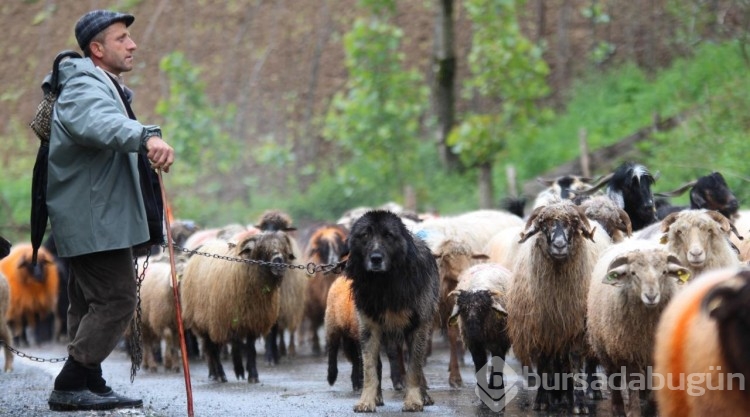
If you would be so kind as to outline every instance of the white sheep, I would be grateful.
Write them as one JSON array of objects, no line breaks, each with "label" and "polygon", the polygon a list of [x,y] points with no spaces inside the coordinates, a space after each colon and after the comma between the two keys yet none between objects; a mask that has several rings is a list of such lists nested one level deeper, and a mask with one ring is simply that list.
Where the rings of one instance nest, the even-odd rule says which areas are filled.
[{"label": "white sheep", "polygon": [[[462,341],[471,354],[477,376],[487,382],[490,389],[504,389],[502,370],[493,370],[493,377],[488,380],[485,366],[488,361],[487,354],[504,359],[511,346],[511,341],[506,330],[507,320],[507,312],[505,308],[507,300],[507,293],[511,286],[511,272],[501,264],[485,263],[472,266],[461,273],[457,286],[452,295],[456,299],[450,318],[451,325],[457,322]],[[481,369],[485,370],[484,375],[478,375]],[[495,375],[499,375],[500,381],[495,380]]]},{"label": "white sheep", "polygon": [[11,372],[13,369],[13,354],[10,348],[12,345],[12,335],[9,327],[6,322],[5,318],[10,304],[10,288],[6,277],[0,271],[0,339],[2,342],[4,350],[4,372]]},{"label": "white sheep", "polygon": [[[508,296],[508,329],[516,357],[523,363],[536,365],[539,374],[574,374],[581,368],[584,355],[588,352],[585,335],[586,301],[591,273],[598,254],[599,246],[593,242],[594,234],[582,209],[568,200],[560,203],[538,208],[530,216],[516,258],[513,270],[512,286]],[[579,390],[573,390],[573,384],[567,383],[568,403],[574,413],[587,413],[588,409]],[[562,392],[542,385],[537,393],[533,408],[546,410],[551,404],[552,397]]]},{"label": "white sheep", "polygon": [[700,209],[695,210],[691,209],[670,214],[661,222],[662,238],[662,243],[666,243],[667,249],[678,256],[682,264],[690,269],[694,278],[705,271],[725,267],[739,266],[740,262],[738,254],[731,242],[732,225],[726,217],[716,211]]},{"label": "white sheep", "polygon": [[238,379],[244,377],[241,352],[246,352],[247,359],[248,382],[258,383],[258,376],[256,362],[255,339],[267,334],[278,318],[280,299],[279,287],[289,264],[294,260],[291,240],[285,232],[261,232],[240,239],[236,245],[221,241],[205,242],[200,251],[213,256],[193,255],[186,265],[181,284],[181,302],[185,326],[201,337],[204,343],[203,347],[211,378],[226,382],[226,377],[219,356],[220,346],[231,341],[235,374]]},{"label": "white sheep", "polygon": [[509,227],[522,226],[525,222],[519,217],[506,211],[496,210],[477,210],[453,216],[446,216],[425,220],[411,227],[410,230],[418,237],[423,239],[432,251],[436,252],[438,247],[443,240],[454,239],[466,242],[471,248],[474,253],[481,253],[487,243],[495,234]]},{"label": "white sheep", "polygon": [[750,312],[750,271],[745,268],[719,268],[705,273],[686,286],[670,303],[662,316],[656,331],[654,378],[654,390],[660,417],[702,417],[709,416],[734,417],[747,416],[750,409],[750,398],[746,385],[750,379],[750,365],[747,354],[750,349],[747,318]]},{"label": "white sheep", "polygon": [[[653,366],[653,348],[657,324],[660,316],[681,285],[688,281],[690,271],[681,265],[678,258],[658,243],[631,240],[626,242],[613,245],[601,255],[593,270],[588,297],[587,337],[592,350],[610,378],[624,370],[625,378],[617,381],[610,388],[612,392],[611,402],[614,415],[623,415],[625,411],[621,387],[628,387],[628,397],[627,416],[639,416],[641,412],[639,390],[634,389],[631,374],[646,375],[648,368]],[[653,398],[647,389],[648,409],[654,410]]]}]

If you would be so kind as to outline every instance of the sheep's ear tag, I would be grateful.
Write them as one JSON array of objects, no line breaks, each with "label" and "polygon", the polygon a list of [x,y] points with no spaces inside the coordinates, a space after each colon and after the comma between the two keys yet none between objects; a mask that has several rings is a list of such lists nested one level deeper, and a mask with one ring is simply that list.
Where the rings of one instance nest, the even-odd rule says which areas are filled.
[{"label": "sheep's ear tag", "polygon": [[[459,315],[459,310],[458,305],[454,305],[453,309],[449,318],[448,323],[449,326],[454,326],[457,324]],[[451,294],[455,293],[457,291],[453,291]]]},{"label": "sheep's ear tag", "polygon": [[668,236],[667,234],[663,234],[660,239],[659,242],[660,244],[664,244],[663,245],[668,243]]},{"label": "sheep's ear tag", "polygon": [[677,273],[677,275],[681,283],[687,283],[690,278],[691,275],[689,271],[685,270],[679,270]]},{"label": "sheep's ear tag", "polygon": [[605,277],[603,281],[603,283],[611,285],[616,285],[620,282],[619,281],[618,279],[620,274],[617,272],[613,271],[608,273]]}]

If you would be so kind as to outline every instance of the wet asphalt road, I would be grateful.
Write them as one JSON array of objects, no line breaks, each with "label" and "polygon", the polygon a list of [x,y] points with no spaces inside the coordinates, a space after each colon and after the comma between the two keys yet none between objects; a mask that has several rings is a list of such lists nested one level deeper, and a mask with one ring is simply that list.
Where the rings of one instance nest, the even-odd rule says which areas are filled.
[{"label": "wet asphalt road", "polygon": [[[235,380],[229,359],[222,362],[230,382],[222,383],[210,381],[205,363],[201,361],[191,361],[190,369],[194,416],[362,416],[351,411],[360,394],[352,392],[349,378],[351,366],[343,357],[339,360],[339,375],[335,386],[329,386],[326,380],[327,358],[312,355],[308,344],[298,347],[298,355],[294,358],[283,358],[279,365],[271,366],[259,361],[259,385]],[[171,417],[188,416],[188,405],[183,373],[154,373],[139,371],[133,384],[130,383],[130,358],[119,348],[103,364],[104,377],[115,391],[128,396],[142,398],[145,406],[141,409],[91,412],[50,412],[47,401],[55,376],[62,367],[62,363],[42,363],[16,357],[14,373],[0,373],[0,416],[40,417],[45,416],[148,416]],[[466,364],[461,369],[465,387],[454,389],[448,385],[448,346],[439,335],[434,337],[432,354],[428,359],[425,371],[434,405],[427,407],[422,413],[405,414],[401,412],[403,393],[393,390],[386,361],[383,372],[384,406],[378,407],[376,415],[385,416],[493,416],[497,415],[531,417],[568,416],[565,409],[540,412],[530,410],[534,391],[523,389],[520,375],[506,381],[506,386],[513,384],[522,388],[500,413],[494,412],[484,405],[474,392],[475,380],[470,355],[465,356]],[[46,344],[42,346],[20,349],[28,354],[45,358],[57,358],[66,356],[64,344]],[[592,416],[611,416],[608,400],[589,402]],[[515,368],[518,364],[511,356],[507,364]],[[259,360],[264,349],[258,345]]]}]

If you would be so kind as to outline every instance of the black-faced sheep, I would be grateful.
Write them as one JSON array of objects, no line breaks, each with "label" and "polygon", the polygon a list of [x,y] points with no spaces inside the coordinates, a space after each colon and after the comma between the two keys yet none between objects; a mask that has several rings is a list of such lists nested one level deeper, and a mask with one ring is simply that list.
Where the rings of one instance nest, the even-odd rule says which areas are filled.
[{"label": "black-faced sheep", "polygon": [[[588,352],[585,335],[586,301],[591,273],[600,248],[592,241],[594,234],[582,209],[568,200],[554,205],[537,208],[530,216],[515,261],[511,289],[508,296],[508,329],[516,357],[524,364],[535,364],[540,375],[573,374],[580,370],[584,356]],[[565,384],[569,407],[574,414],[587,413],[588,409],[584,402],[583,394],[569,382]],[[534,409],[547,409],[551,404],[552,396],[556,397],[563,392],[559,386],[552,389],[542,383],[535,398]]]},{"label": "black-faced sheep", "polygon": [[[504,389],[503,370],[492,369],[494,376],[488,380],[486,371],[484,375],[478,375],[479,371],[486,368],[488,352],[492,357],[497,356],[504,360],[511,345],[511,341],[507,333],[507,312],[505,308],[508,291],[511,285],[511,272],[500,264],[478,264],[463,271],[453,294],[455,298],[455,305],[450,318],[451,324],[457,323],[464,344],[471,354],[477,376],[487,382],[490,389]],[[499,381],[495,378],[499,376]]]},{"label": "black-faced sheep", "polygon": [[737,215],[739,203],[735,196],[730,189],[721,173],[717,172],[713,172],[688,183],[673,191],[665,193],[655,193],[654,195],[660,197],[671,197],[678,196],[688,189],[690,189],[690,203],[689,207],[673,206],[667,203],[657,209],[657,216],[659,220],[664,219],[668,214],[686,209],[701,209],[714,210],[719,212],[732,222]]},{"label": "black-faced sheep", "polygon": [[4,372],[11,372],[13,369],[13,354],[10,348],[13,345],[11,332],[5,319],[9,307],[10,299],[10,290],[8,282],[5,276],[0,271],[0,341],[2,342],[4,353]]},{"label": "black-faced sheep", "polygon": [[668,215],[661,223],[663,236],[662,243],[666,243],[667,249],[678,256],[682,264],[691,270],[693,278],[707,270],[740,265],[739,256],[730,240],[732,226],[728,219],[716,211],[706,210],[684,210]]},{"label": "black-faced sheep", "polygon": [[[265,339],[266,350],[265,355],[267,362],[277,365],[281,356],[296,357],[295,334],[304,317],[304,307],[308,283],[308,279],[304,270],[294,268],[286,271],[280,290],[281,301],[278,320]],[[263,214],[255,227],[259,230],[269,232],[277,231],[289,234],[293,254],[295,259],[302,259],[302,253],[293,233],[297,230],[292,224],[292,219],[288,214],[278,210],[268,210]],[[284,342],[284,331],[289,331],[289,344],[287,353],[287,346]]]},{"label": "black-faced sheep", "polygon": [[473,253],[469,245],[464,242],[451,239],[443,241],[439,246],[435,255],[437,261],[440,280],[440,291],[437,327],[443,331],[448,338],[450,351],[449,370],[449,386],[454,387],[461,387],[462,381],[459,366],[459,356],[463,351],[463,346],[460,345],[459,332],[457,327],[448,325],[449,318],[455,304],[455,294],[452,294],[459,282],[459,275],[479,260],[487,260],[487,255]]},{"label": "black-faced sheep", "polygon": [[59,280],[58,270],[53,257],[44,247],[39,247],[36,267],[30,263],[33,249],[31,243],[23,243],[14,246],[8,256],[0,260],[0,271],[6,276],[10,290],[10,303],[6,317],[15,337],[27,343],[25,335],[26,326],[33,326],[40,320],[46,319],[50,314],[55,316],[58,296]]},{"label": "black-faced sheep", "polygon": [[[327,380],[331,386],[335,383],[338,373],[338,357],[339,347],[343,348],[344,356],[352,363],[351,380],[354,392],[363,388],[363,369],[359,321],[353,298],[352,287],[352,282],[344,276],[339,276],[333,283],[328,294],[325,315],[325,335],[328,363]],[[388,344],[386,349],[391,371],[391,380],[395,390],[403,390],[403,381],[402,360],[395,344]],[[378,392],[382,394],[382,361],[378,357]]]},{"label": "black-faced sheep", "polygon": [[655,352],[654,385],[659,415],[665,417],[700,417],[711,416],[734,417],[747,416],[750,409],[750,394],[745,385],[750,378],[750,367],[747,354],[750,349],[750,271],[744,268],[724,268],[703,274],[684,288],[672,301],[664,312],[657,328]]},{"label": "black-faced sheep", "polygon": [[547,187],[538,193],[536,197],[532,208],[535,209],[539,207],[545,206],[559,202],[563,200],[571,200],[580,192],[588,190],[592,188],[593,179],[591,178],[575,175],[565,175],[552,179],[548,179],[538,178],[537,181]]},{"label": "black-faced sheep", "polygon": [[[656,329],[660,316],[681,285],[688,281],[690,272],[680,264],[679,259],[656,242],[631,241],[614,245],[602,254],[594,268],[588,298],[587,337],[592,350],[609,377],[623,373],[623,378],[611,386],[613,415],[624,415],[625,409],[621,388],[628,387],[628,397],[627,416],[641,416],[639,389],[635,390],[631,374],[646,375],[649,368],[653,366],[653,348]],[[642,387],[648,402],[647,410],[656,410],[650,391]]]},{"label": "black-faced sheep", "polygon": [[406,374],[406,390],[403,411],[422,411],[424,406],[434,403],[428,394],[423,368],[426,361],[426,348],[437,311],[439,284],[437,264],[428,246],[420,239],[414,238],[399,217],[389,211],[368,211],[354,223],[348,240],[349,254],[345,269],[345,275],[352,280],[352,287],[360,325],[360,338],[362,345],[364,380],[362,393],[359,401],[353,409],[357,412],[374,412],[377,404],[382,402],[382,395],[378,392],[377,363],[381,346],[392,342],[401,345],[405,342],[408,347],[408,362]]},{"label": "black-faced sheep", "polygon": [[[191,257],[185,268],[181,285],[181,302],[185,327],[190,329],[202,338],[210,377],[226,383],[226,378],[219,356],[220,346],[231,341],[235,373],[238,379],[244,377],[245,370],[242,364],[240,355],[242,342],[247,342],[247,364],[248,382],[257,383],[258,378],[254,340],[268,333],[278,318],[280,299],[280,286],[288,266],[294,259],[291,240],[284,232],[261,232],[238,240],[236,245],[221,241],[206,242],[201,248],[202,253],[213,254],[217,257],[197,255]],[[230,260],[240,258],[246,262]],[[260,266],[259,261],[268,263]]]},{"label": "black-faced sheep", "polygon": [[[345,243],[348,232],[340,225],[323,225],[316,229],[310,237],[305,250],[305,262],[311,262],[317,265],[331,265],[338,264],[345,251]],[[304,314],[308,321],[311,333],[312,349],[313,354],[318,355],[322,352],[318,332],[318,330],[324,323],[329,288],[338,275],[331,273],[325,273],[321,271],[309,279],[305,303]]]}]

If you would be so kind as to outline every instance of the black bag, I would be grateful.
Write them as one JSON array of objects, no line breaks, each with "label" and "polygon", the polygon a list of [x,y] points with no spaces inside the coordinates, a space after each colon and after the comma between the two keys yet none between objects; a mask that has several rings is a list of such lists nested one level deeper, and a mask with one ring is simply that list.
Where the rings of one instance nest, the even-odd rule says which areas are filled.
[{"label": "black bag", "polygon": [[33,170],[32,183],[30,225],[31,230],[32,256],[31,264],[36,266],[38,250],[42,243],[48,222],[48,214],[46,202],[46,195],[49,147],[52,115],[54,105],[61,90],[58,87],[59,65],[63,59],[72,57],[81,58],[80,54],[74,51],[66,50],[58,54],[53,62],[50,91],[45,92],[43,99],[38,106],[35,114],[29,125],[41,141]]}]

